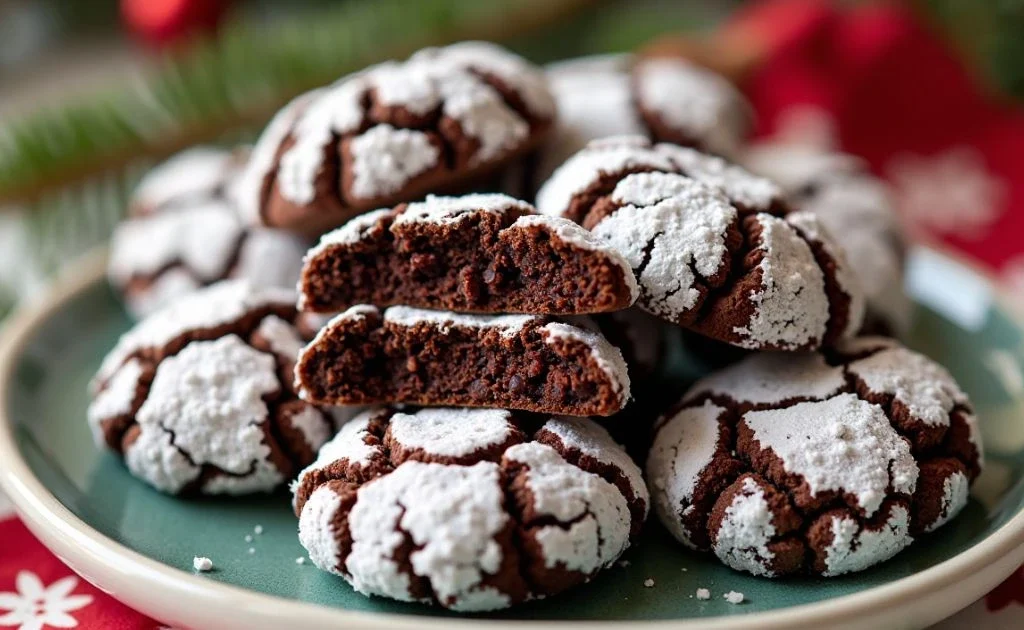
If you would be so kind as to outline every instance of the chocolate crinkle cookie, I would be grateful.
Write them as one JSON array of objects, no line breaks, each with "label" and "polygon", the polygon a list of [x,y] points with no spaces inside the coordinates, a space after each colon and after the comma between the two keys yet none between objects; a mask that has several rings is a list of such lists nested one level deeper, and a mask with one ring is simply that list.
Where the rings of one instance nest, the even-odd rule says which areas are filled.
[{"label": "chocolate crinkle cookie", "polygon": [[303,343],[293,324],[297,316],[291,291],[257,290],[244,281],[226,281],[184,296],[141,322],[124,335],[103,362],[93,382],[88,421],[97,443],[122,456],[131,473],[166,494],[241,494],[275,489],[313,460],[318,449],[332,435],[332,419],[315,406],[298,399],[292,387],[294,361]]},{"label": "chocolate crinkle cookie", "polygon": [[883,337],[860,337],[825,353],[757,354],[701,380],[685,396],[676,410],[661,418],[647,464],[647,476],[658,515],[670,532],[688,547],[711,551],[729,567],[771,577],[802,573],[833,576],[864,569],[890,558],[911,543],[914,536],[935,530],[954,517],[967,504],[969,488],[982,469],[982,447],[969,400],[947,371],[929,359]]},{"label": "chocolate crinkle cookie", "polygon": [[744,162],[748,167],[780,184],[795,208],[812,212],[828,230],[839,238],[851,268],[865,294],[867,308],[864,331],[891,335],[904,333],[909,330],[914,306],[904,290],[904,267],[907,241],[886,184],[871,174],[862,160],[851,155],[823,152],[805,147],[777,144],[759,144],[747,151]]},{"label": "chocolate crinkle cookie", "polygon": [[440,406],[495,407],[578,416],[608,416],[622,409],[630,398],[630,383],[623,355],[600,334],[586,328],[534,315],[476,316],[398,306],[383,310],[362,304],[351,308],[332,319],[300,353],[294,373],[301,398],[315,404],[346,405],[393,403]]},{"label": "chocolate crinkle cookie", "polygon": [[122,295],[129,311],[137,318],[145,317],[183,295],[226,278],[244,278],[256,286],[293,288],[299,277],[303,255],[308,247],[307,241],[285,231],[245,225],[224,190],[237,174],[244,151],[229,152],[210,149],[195,149],[182,154],[151,171],[135,191],[131,207],[141,209],[116,227],[111,242],[107,277],[116,291]]},{"label": "chocolate crinkle cookie", "polygon": [[507,410],[435,408],[411,412],[376,407],[352,420],[322,449],[315,463],[302,472],[293,487],[295,513],[300,517],[299,538],[316,567],[344,577],[359,593],[438,605],[458,611],[492,610],[555,594],[586,581],[615,562],[639,534],[648,510],[649,498],[638,468],[604,430],[588,419],[550,419],[541,425]]},{"label": "chocolate crinkle cookie", "polygon": [[128,215],[133,216],[147,215],[222,197],[226,194],[226,185],[242,170],[249,156],[249,148],[244,146],[231,149],[208,146],[199,146],[178,153],[152,169],[139,181],[129,202]]},{"label": "chocolate crinkle cookie", "polygon": [[568,219],[537,215],[530,204],[499,194],[473,194],[460,197],[427,196],[427,200],[360,215],[322,238],[319,245],[307,254],[300,284],[300,309],[318,312],[337,312],[363,302],[383,306],[399,304],[464,312],[573,314],[618,311],[633,304],[639,291],[630,266],[618,251]]},{"label": "chocolate crinkle cookie", "polygon": [[316,235],[362,212],[420,197],[428,192],[464,189],[538,145],[549,130],[556,110],[543,74],[524,60],[499,47],[484,42],[465,42],[441,48],[423,49],[404,62],[387,62],[346,77],[334,84],[299,97],[278,114],[259,139],[245,174],[232,190],[251,219]]},{"label": "chocolate crinkle cookie", "polygon": [[617,137],[594,141],[559,168],[538,194],[537,206],[540,213],[572,219],[625,255],[641,288],[637,305],[661,318],[717,340],[750,349],[801,350],[830,346],[860,329],[864,310],[863,293],[847,265],[844,253],[812,213],[791,211],[779,186],[722,159],[677,145],[653,144],[641,137]]},{"label": "chocolate crinkle cookie", "polygon": [[730,156],[736,154],[751,126],[753,111],[740,92],[723,77],[682,59],[654,58],[638,58],[623,55],[579,59],[554,64],[547,69],[548,80],[558,108],[558,119],[551,137],[540,150],[533,179],[539,185],[565,160],[592,140],[617,135],[643,135],[653,140],[689,146],[711,153]]}]

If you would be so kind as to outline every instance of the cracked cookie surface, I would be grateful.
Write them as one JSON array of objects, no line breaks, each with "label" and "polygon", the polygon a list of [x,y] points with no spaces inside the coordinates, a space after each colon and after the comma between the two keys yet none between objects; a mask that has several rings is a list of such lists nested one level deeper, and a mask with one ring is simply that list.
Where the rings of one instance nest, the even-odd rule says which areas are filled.
[{"label": "cracked cookie surface", "polygon": [[774,180],[786,191],[788,200],[796,208],[813,213],[843,247],[851,270],[865,294],[867,309],[863,331],[891,335],[904,333],[910,328],[914,305],[904,290],[904,268],[907,246],[906,236],[895,211],[887,185],[868,171],[866,164],[854,156],[783,145],[767,144],[748,149],[743,162],[751,169]]},{"label": "cracked cookie surface", "polygon": [[392,210],[381,210],[357,217],[326,236],[306,256],[300,286],[300,309],[318,312],[337,312],[365,302],[384,307],[397,304],[462,312],[572,314],[607,312],[625,309],[634,302],[639,291],[631,268],[619,252],[570,220],[536,214],[531,205],[500,194],[473,194],[460,197],[428,196],[425,201],[401,205]]},{"label": "cracked cookie surface", "polygon": [[330,321],[302,351],[296,365],[296,381],[302,399],[319,404],[350,405],[393,403],[448,406],[499,407],[572,416],[610,415],[622,409],[630,398],[630,382],[623,354],[596,331],[543,317],[528,315],[476,316],[398,306],[382,311],[371,305],[354,306]]},{"label": "cracked cookie surface", "polygon": [[294,327],[296,315],[291,291],[256,290],[243,281],[226,281],[183,297],[139,323],[124,335],[103,362],[92,384],[92,399],[88,411],[88,421],[96,442],[121,456],[133,475],[169,494],[241,494],[273,490],[314,459],[316,451],[331,436],[332,419],[315,406],[298,399],[292,388],[293,363],[304,342]]},{"label": "cracked cookie surface", "polygon": [[843,251],[811,213],[790,211],[778,186],[721,159],[683,147],[651,143],[639,137],[618,137],[593,142],[559,168],[538,194],[537,205],[540,213],[572,219],[590,230],[595,236],[619,250],[631,265],[641,289],[637,304],[654,315],[712,338],[749,349],[801,350],[831,345],[860,329],[864,307],[862,293],[844,258]]},{"label": "cracked cookie surface", "polygon": [[731,155],[736,153],[749,129],[752,118],[750,106],[739,92],[722,77],[682,60],[674,59],[635,59],[628,55],[611,55],[560,62],[547,67],[547,77],[558,108],[558,117],[551,137],[540,149],[532,181],[534,190],[555,171],[558,166],[592,140],[619,135],[643,135],[653,140],[690,146],[716,154]]},{"label": "cracked cookie surface", "polygon": [[139,186],[133,198],[132,207],[141,209],[117,226],[111,240],[107,277],[114,289],[122,295],[128,310],[137,318],[145,317],[183,295],[227,278],[245,279],[255,286],[292,288],[299,278],[302,258],[308,246],[307,240],[280,230],[245,225],[225,191],[242,164],[245,152],[193,148],[154,169]]},{"label": "cracked cookie surface", "polygon": [[376,407],[351,420],[321,451],[316,461],[301,473],[293,486],[294,507],[299,519],[299,538],[317,567],[341,576],[360,593],[433,604],[460,611],[492,610],[557,593],[587,580],[613,564],[639,534],[648,510],[649,498],[638,468],[604,430],[588,419],[555,418],[542,423],[501,409],[432,408],[411,412]]},{"label": "cracked cookie surface", "polygon": [[934,530],[955,516],[966,504],[970,485],[980,472],[984,457],[975,419],[967,397],[944,368],[892,340],[879,337],[861,337],[824,353],[758,354],[698,381],[674,410],[660,419],[647,463],[647,477],[658,516],[674,536],[690,548],[712,551],[727,566],[769,577],[803,573],[831,576],[861,570],[890,558],[912,542],[914,536]]},{"label": "cracked cookie surface", "polygon": [[428,192],[463,188],[537,145],[544,137],[554,117],[554,104],[542,73],[524,60],[499,47],[481,42],[465,42],[444,47],[423,49],[404,62],[386,62],[348,76],[334,84],[304,95],[282,110],[268,126],[256,146],[248,168],[233,191],[249,217],[268,225],[319,234],[362,212],[417,198]]}]

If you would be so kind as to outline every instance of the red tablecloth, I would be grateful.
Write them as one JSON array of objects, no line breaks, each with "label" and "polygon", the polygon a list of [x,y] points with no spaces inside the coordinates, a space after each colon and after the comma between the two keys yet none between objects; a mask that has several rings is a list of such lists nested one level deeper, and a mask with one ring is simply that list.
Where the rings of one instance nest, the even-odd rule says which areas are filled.
[{"label": "red tablecloth", "polygon": [[[975,259],[1024,295],[1024,113],[987,91],[934,32],[930,32],[911,13],[891,5],[841,11],[827,2],[815,0],[787,0],[757,4],[736,16],[732,24],[763,38],[771,53],[744,87],[759,114],[758,134],[841,149],[863,156],[875,171],[891,181],[899,208],[912,231],[922,238],[937,239]],[[0,496],[0,626],[34,630],[46,627],[115,630],[160,627],[78,578],[29,534]],[[1024,628],[1024,568],[983,599],[941,625],[945,628]]]}]

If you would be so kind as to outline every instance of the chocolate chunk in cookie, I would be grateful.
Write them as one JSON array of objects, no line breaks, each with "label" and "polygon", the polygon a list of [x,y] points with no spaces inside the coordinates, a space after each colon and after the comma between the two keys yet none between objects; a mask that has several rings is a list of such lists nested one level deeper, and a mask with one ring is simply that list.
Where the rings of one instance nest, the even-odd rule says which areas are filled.
[{"label": "chocolate chunk in cookie", "polygon": [[389,62],[374,66],[297,99],[272,121],[257,144],[245,176],[233,190],[251,219],[270,225],[318,235],[359,213],[422,197],[425,193],[464,189],[543,141],[554,115],[554,105],[542,73],[522,59],[494,45],[480,42],[466,42],[442,48],[422,50],[403,63]]},{"label": "chocolate chunk in cookie", "polygon": [[790,212],[777,186],[719,158],[674,145],[653,145],[641,138],[616,138],[596,141],[565,163],[537,195],[541,213],[573,219],[622,253],[633,269],[642,292],[637,304],[654,315],[717,340],[750,349],[800,350],[830,345],[859,329],[863,313],[863,297],[845,262],[843,252],[810,213]]},{"label": "chocolate chunk in cookie", "polygon": [[431,408],[413,412],[378,407],[353,419],[323,448],[316,462],[301,473],[294,487],[294,507],[299,519],[299,538],[317,567],[341,576],[360,593],[437,605],[460,611],[492,610],[555,594],[586,581],[615,562],[639,534],[648,509],[649,498],[638,468],[604,430],[588,419],[550,419],[537,428],[535,422],[502,409]]},{"label": "chocolate chunk in cookie", "polygon": [[863,331],[884,334],[903,334],[909,329],[914,306],[904,290],[904,267],[907,242],[886,184],[872,175],[862,161],[850,155],[823,152],[792,146],[767,144],[748,150],[744,161],[753,170],[772,179],[783,187],[792,206],[812,213],[841,243],[851,270],[865,293],[867,308]]},{"label": "chocolate chunk in cookie", "polygon": [[363,302],[383,306],[397,304],[462,312],[572,314],[605,312],[625,309],[635,301],[638,290],[631,268],[618,252],[581,227],[565,219],[534,214],[532,205],[498,194],[474,194],[461,197],[429,197],[424,201],[362,215],[323,237],[319,245],[307,255],[301,281],[301,309],[317,312],[337,312]]},{"label": "chocolate chunk in cookie", "polygon": [[124,335],[103,362],[93,382],[88,420],[96,441],[122,457],[132,474],[162,491],[173,494],[240,494],[273,490],[311,462],[320,446],[330,437],[333,422],[318,407],[298,399],[292,388],[293,364],[303,343],[294,326],[296,315],[291,292],[258,291],[243,281],[226,281],[183,297],[146,319]]},{"label": "chocolate chunk in cookie", "polygon": [[195,149],[184,153],[155,169],[141,183],[133,196],[132,207],[136,214],[118,225],[112,236],[107,276],[113,288],[122,295],[129,311],[137,318],[143,318],[185,294],[227,278],[245,279],[255,287],[294,287],[299,277],[302,258],[309,245],[305,240],[284,231],[245,225],[225,191],[240,167],[244,151],[233,152]]},{"label": "chocolate chunk in cookie", "polygon": [[968,399],[944,368],[888,339],[863,336],[826,353],[757,354],[697,382],[674,410],[660,419],[646,470],[659,517],[678,540],[693,548],[713,551],[724,564],[759,575],[774,576],[803,573],[831,576],[864,569],[893,556],[912,542],[912,537],[935,529],[956,515],[967,503],[968,489],[982,468],[982,449]]},{"label": "chocolate chunk in cookie", "polygon": [[296,368],[296,380],[302,399],[319,404],[350,405],[383,403],[504,408],[577,416],[613,414],[624,407],[629,398],[629,378],[622,354],[599,334],[573,325],[528,315],[475,316],[397,306],[382,311],[366,305],[351,308],[333,319],[301,353]]}]

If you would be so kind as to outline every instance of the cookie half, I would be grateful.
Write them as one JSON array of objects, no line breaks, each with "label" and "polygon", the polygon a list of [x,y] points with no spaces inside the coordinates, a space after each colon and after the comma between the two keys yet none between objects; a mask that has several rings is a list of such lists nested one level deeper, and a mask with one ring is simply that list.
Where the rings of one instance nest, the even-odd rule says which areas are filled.
[{"label": "cookie half", "polygon": [[864,569],[890,558],[911,543],[914,536],[936,529],[956,515],[967,502],[969,487],[981,471],[983,456],[975,418],[966,395],[943,367],[891,340],[864,336],[827,353],[757,354],[695,383],[675,411],[661,418],[647,464],[647,476],[660,520],[686,546],[715,553],[722,562],[736,569],[771,577],[800,573],[832,576]]},{"label": "cookie half", "polygon": [[296,382],[303,399],[317,404],[346,405],[389,403],[448,406],[497,407],[571,416],[608,416],[623,408],[631,395],[626,365],[620,352],[596,332],[543,317],[526,315],[475,316],[397,306],[384,311],[365,305],[350,308],[332,320],[300,354],[296,367]]},{"label": "cookie half", "polygon": [[806,148],[767,143],[748,150],[743,161],[749,168],[780,183],[793,207],[813,213],[831,234],[839,235],[850,267],[865,295],[867,308],[863,331],[891,335],[904,333],[910,328],[914,305],[904,290],[904,272],[907,246],[907,239],[894,208],[888,188],[883,181],[871,175],[863,161],[851,155],[822,152]]},{"label": "cookie half", "polygon": [[542,73],[521,58],[496,46],[481,42],[465,42],[446,47],[421,50],[404,63],[387,62],[346,77],[332,85],[304,95],[285,108],[269,125],[256,145],[247,171],[234,190],[242,207],[254,221],[316,235],[337,226],[358,213],[421,197],[428,192],[464,188],[541,143],[554,117],[554,105]]},{"label": "cookie half", "polygon": [[587,419],[550,419],[539,427],[503,409],[432,408],[410,413],[379,407],[352,419],[322,450],[316,462],[301,473],[293,488],[300,540],[316,567],[343,576],[359,593],[438,605],[458,611],[493,610],[558,593],[589,579],[613,563],[639,535],[650,502],[638,468],[604,430]]},{"label": "cookie half", "polygon": [[475,194],[458,197],[428,196],[426,200],[360,216],[322,238],[319,245],[307,254],[300,287],[300,308],[316,312],[338,312],[357,304],[370,303],[380,306],[400,304],[461,312],[575,314],[623,310],[634,302],[639,291],[631,268],[619,252],[569,220],[535,214],[531,205],[500,194]]},{"label": "cookie half", "polygon": [[619,250],[630,263],[642,291],[637,304],[654,315],[717,340],[750,349],[801,350],[831,345],[860,329],[864,308],[862,293],[845,260],[843,251],[811,213],[791,212],[779,187],[719,158],[674,145],[653,145],[642,138],[619,137],[596,141],[565,163],[539,192],[538,209],[545,214],[568,218],[591,230],[595,236]]},{"label": "cookie half", "polygon": [[173,494],[241,494],[274,490],[311,462],[332,431],[332,420],[316,406],[298,399],[292,387],[293,365],[303,342],[294,326],[296,315],[291,292],[256,290],[243,281],[226,281],[183,297],[146,319],[124,335],[103,362],[93,382],[88,421],[96,442],[122,457],[131,473],[159,490]]}]

